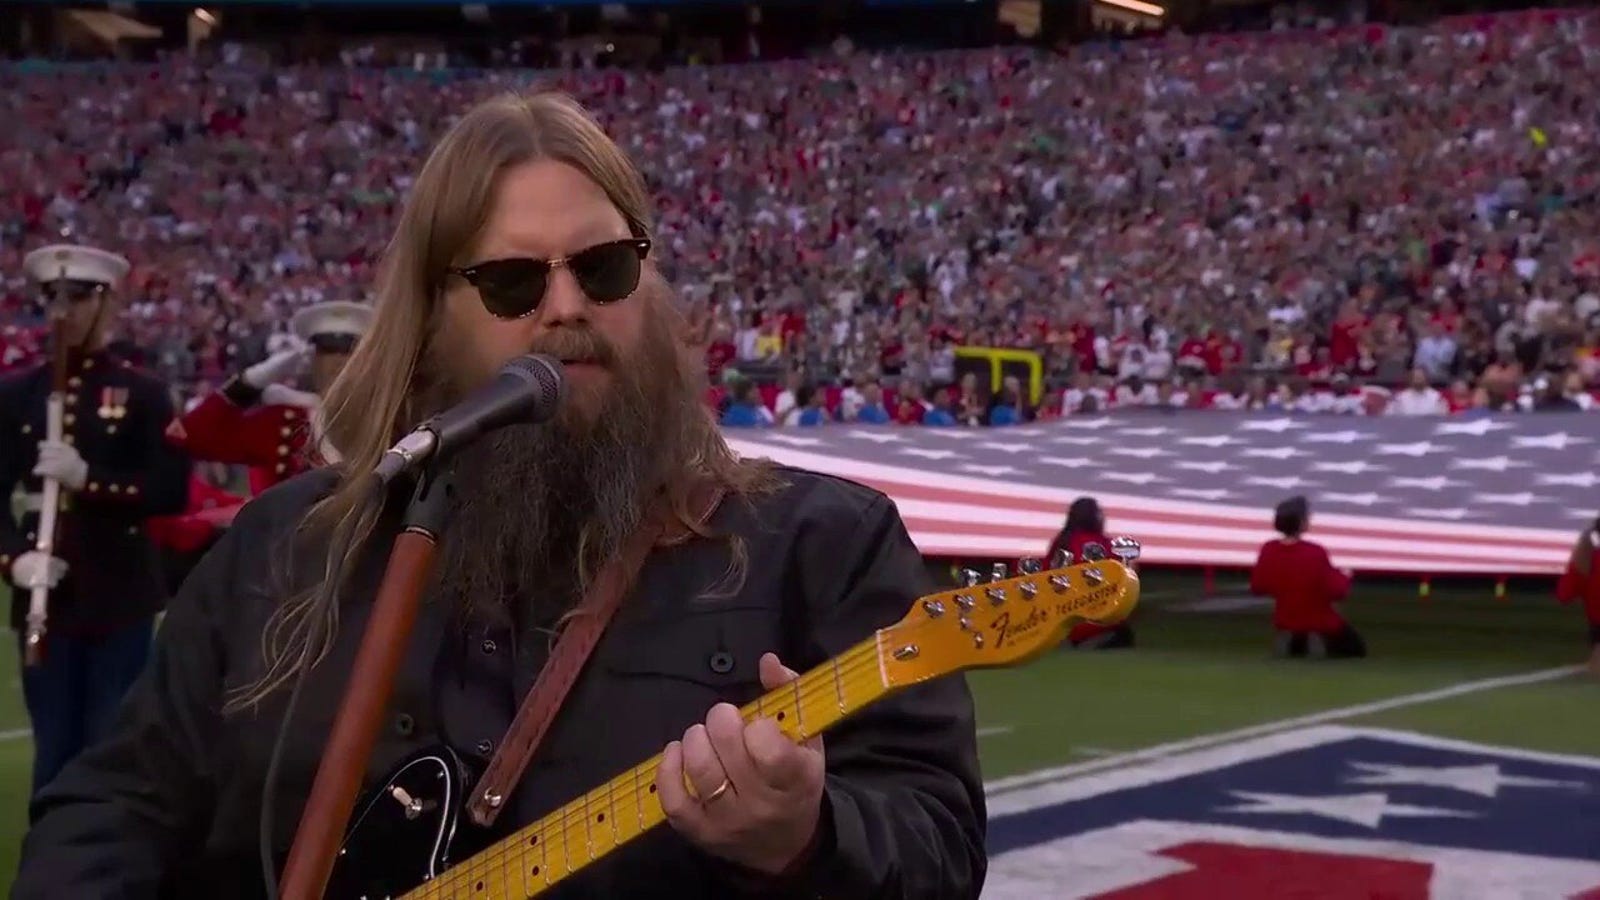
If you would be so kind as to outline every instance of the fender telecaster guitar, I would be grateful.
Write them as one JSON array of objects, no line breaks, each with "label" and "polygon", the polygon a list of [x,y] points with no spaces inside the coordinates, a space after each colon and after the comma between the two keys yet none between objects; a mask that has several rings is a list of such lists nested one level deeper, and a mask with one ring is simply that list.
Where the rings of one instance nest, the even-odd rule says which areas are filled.
[{"label": "fender telecaster guitar", "polygon": [[[474,773],[454,751],[441,747],[409,756],[358,804],[324,896],[338,900],[401,898],[411,900],[499,900],[534,897],[666,820],[654,784],[661,756],[652,757],[534,823],[498,839],[487,837],[462,815]],[[822,733],[850,715],[904,688],[961,670],[1017,665],[1052,649],[1078,619],[1111,625],[1126,618],[1138,601],[1140,583],[1129,562],[1140,551],[1136,541],[1118,537],[1110,550],[1122,561],[1100,559],[1041,571],[1037,561],[1023,561],[1020,576],[1006,578],[1003,564],[985,584],[969,569],[962,587],[921,597],[900,621],[877,632],[849,650],[742,708],[745,720],[766,716],[797,742]]]}]

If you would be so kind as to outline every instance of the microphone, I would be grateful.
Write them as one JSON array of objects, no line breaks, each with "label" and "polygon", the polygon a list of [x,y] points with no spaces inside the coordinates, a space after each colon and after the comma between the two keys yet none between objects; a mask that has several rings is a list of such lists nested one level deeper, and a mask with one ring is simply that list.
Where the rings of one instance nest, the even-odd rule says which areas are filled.
[{"label": "microphone", "polygon": [[559,360],[540,354],[527,354],[509,361],[491,382],[475,391],[455,406],[429,418],[384,454],[374,471],[380,483],[384,484],[430,460],[448,457],[489,431],[515,423],[540,424],[554,416],[565,393],[563,370]]}]

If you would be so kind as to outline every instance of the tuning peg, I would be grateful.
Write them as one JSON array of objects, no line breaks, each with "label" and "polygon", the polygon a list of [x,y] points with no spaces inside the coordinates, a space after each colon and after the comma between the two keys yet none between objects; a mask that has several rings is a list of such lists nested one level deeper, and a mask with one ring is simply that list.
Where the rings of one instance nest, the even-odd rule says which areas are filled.
[{"label": "tuning peg", "polygon": [[1042,570],[1042,563],[1038,558],[1030,557],[1026,557],[1019,561],[1019,570],[1022,574],[1029,575],[1036,574]]},{"label": "tuning peg", "polygon": [[1086,561],[1099,561],[1106,558],[1106,549],[1097,543],[1090,543],[1084,549],[1083,555]]},{"label": "tuning peg", "polygon": [[1142,548],[1140,541],[1128,536],[1119,536],[1111,539],[1110,553],[1116,556],[1125,566],[1141,556]]},{"label": "tuning peg", "polygon": [[1064,568],[1073,564],[1074,560],[1073,554],[1069,549],[1063,548],[1058,548],[1052,552],[1050,562],[1050,568],[1055,569]]},{"label": "tuning peg", "polygon": [[990,571],[990,582],[996,582],[1004,580],[1010,577],[1010,571],[1008,565],[1003,562],[997,562],[992,564]]},{"label": "tuning peg", "polygon": [[979,584],[981,579],[981,575],[977,570],[970,568],[964,568],[960,571],[959,578],[959,582],[962,587],[973,587]]}]

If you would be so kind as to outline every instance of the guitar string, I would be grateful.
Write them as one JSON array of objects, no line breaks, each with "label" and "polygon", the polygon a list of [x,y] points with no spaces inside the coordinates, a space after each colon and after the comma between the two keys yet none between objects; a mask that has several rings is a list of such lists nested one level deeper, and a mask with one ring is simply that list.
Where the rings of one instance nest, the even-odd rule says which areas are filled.
[{"label": "guitar string", "polygon": [[[604,800],[614,804],[616,795],[630,790],[622,785],[625,776],[630,783],[635,804],[642,812],[653,792],[641,791],[638,786],[641,773],[650,776],[650,785],[655,782],[650,770],[660,768],[660,753],[651,759],[634,767],[596,790],[585,794],[540,821],[519,831],[502,843],[484,852],[482,861],[469,860],[464,863],[462,871],[449,873],[457,877],[445,877],[429,885],[435,889],[426,896],[433,896],[454,881],[461,887],[469,888],[468,894],[489,892],[477,889],[474,875],[481,873],[487,874],[496,862],[507,864],[514,859],[525,863],[519,869],[527,869],[527,848],[520,845],[523,838],[529,836],[549,838],[549,833],[559,826],[564,843],[581,818],[585,837],[592,849],[593,823],[589,823],[587,811],[591,803]],[[838,663],[839,677],[847,677],[853,682],[857,682],[864,669],[878,662],[878,634],[871,637],[829,662]],[[549,879],[550,871],[545,867],[546,884],[537,888],[540,892],[547,887],[575,873],[596,860],[658,825],[659,820],[650,826],[629,836],[626,840],[616,841],[596,855],[591,849],[590,859],[572,869],[570,854],[563,854],[562,860],[568,864],[568,873],[556,875],[554,882]],[[823,679],[834,666],[826,663],[800,676],[802,681],[811,676]],[[904,629],[907,634],[934,622],[926,619],[908,626],[890,626]],[[805,695],[797,692],[796,717],[803,720]],[[880,698],[879,694],[866,698],[866,702],[846,713],[857,711]],[[528,874],[523,873],[524,896],[533,896],[526,893]],[[832,704],[821,698],[824,710],[832,710]],[[753,705],[758,705],[761,699],[779,692],[781,688],[760,697]],[[820,730],[825,732],[834,723],[830,722]],[[1095,587],[1118,587],[1114,585],[1095,585]],[[513,889],[509,879],[504,887]],[[851,660],[860,651],[861,658]],[[613,832],[615,836],[616,824],[613,820]],[[541,857],[542,862],[548,859],[546,855]],[[758,708],[755,712],[758,717],[761,713]],[[872,687],[868,693],[878,690]]]},{"label": "guitar string", "polygon": [[[468,888],[468,897],[475,893],[489,894],[476,888],[476,882],[488,880],[475,878],[479,874],[487,874],[498,863],[507,863],[513,859],[527,861],[528,848],[521,846],[522,840],[531,835],[547,839],[559,826],[564,842],[572,831],[582,826],[586,840],[592,841],[592,828],[587,811],[589,804],[603,799],[613,803],[618,793],[626,793],[631,789],[621,784],[625,779],[631,782],[634,802],[642,809],[655,794],[638,788],[639,775],[660,767],[660,753],[653,758],[633,767],[606,784],[571,801],[542,820],[524,828],[481,854],[482,860],[470,859],[464,862],[460,870],[450,870],[446,875],[428,884],[433,889],[429,894],[417,893],[418,898],[436,896],[438,891],[450,886],[449,882],[458,882],[457,886]],[[878,663],[878,636],[876,632],[873,637],[869,638],[829,662],[838,663],[839,677],[856,681],[861,674]],[[553,881],[547,880],[546,887],[577,872],[587,865],[660,824],[658,820],[649,827],[630,836],[627,840],[615,842],[575,868],[571,867],[571,854],[563,854],[563,860],[568,866],[568,873],[556,875]],[[813,675],[820,679],[832,675],[830,663],[824,663],[801,676],[801,681]],[[910,625],[889,627],[902,629],[908,635],[925,626],[934,624],[935,620],[925,619]],[[798,694],[800,700],[797,704],[797,718],[803,718],[804,694]],[[880,698],[881,694],[872,697],[849,712],[857,711]],[[784,690],[780,688],[751,703],[758,706],[760,700]],[[833,705],[824,698],[820,698],[825,710],[831,710]],[[1094,587],[1119,587],[1115,584],[1102,584]],[[527,884],[528,877],[525,872],[522,883]],[[548,878],[551,872],[547,869],[542,873]],[[822,731],[836,723],[830,722]],[[1077,591],[1080,595],[1079,600],[1084,596],[1082,591]],[[655,783],[651,774],[649,784]],[[1069,614],[1081,612],[1076,609]],[[851,659],[858,654],[860,659]],[[811,696],[818,696],[815,690]]]},{"label": "guitar string", "polygon": [[[653,792],[637,787],[638,773],[659,768],[661,756],[660,752],[650,759],[626,770],[605,784],[576,798],[540,820],[519,830],[478,855],[463,862],[461,866],[448,870],[438,878],[419,887],[417,891],[403,896],[417,900],[439,897],[437,892],[452,886],[467,888],[469,898],[475,893],[491,896],[487,889],[490,876],[497,865],[503,867],[512,860],[526,860],[528,848],[521,845],[530,835],[545,840],[559,827],[564,846],[569,834],[581,827],[591,847],[590,859],[575,868],[571,867],[571,855],[565,852],[561,854],[569,870],[546,883],[550,885],[575,873],[587,865],[660,824],[656,822],[649,827],[630,836],[627,840],[613,843],[596,854],[592,852],[592,825],[588,811],[589,803],[603,800],[613,804],[617,795],[632,792],[635,804],[646,805],[649,798],[658,796]],[[879,666],[878,631],[873,636],[847,650],[841,655],[802,674],[799,681],[814,676],[820,681],[835,678],[853,680]],[[927,618],[908,625],[893,625],[881,630],[901,629],[894,634],[904,634],[908,639],[921,629],[937,623],[936,619]],[[796,702],[796,719],[803,720],[804,694],[797,694],[801,699]],[[881,698],[883,690],[845,714],[850,714]],[[759,706],[761,700],[785,690],[786,685],[763,695],[748,706]],[[831,710],[834,706],[824,697],[818,697],[825,710]],[[1095,589],[1121,586],[1108,579]],[[993,585],[977,585],[970,590],[984,590]],[[481,880],[487,884],[482,892],[475,886]],[[837,724],[836,720],[823,727],[822,731]],[[1041,573],[1033,578],[1042,578],[1054,573]],[[1089,595],[1078,589],[1079,596],[1077,600]],[[1066,598],[1059,593],[1055,598],[1056,602]],[[810,695],[818,696],[822,685]],[[634,786],[630,788],[622,785],[625,780]],[[759,717],[762,713],[757,708],[753,713]],[[551,874],[547,870],[540,873],[543,877]],[[810,733],[804,739],[818,736]],[[1075,609],[1069,614],[1082,614]],[[950,591],[953,596],[961,591]],[[522,881],[528,881],[525,872]],[[653,774],[649,783],[654,784]]]},{"label": "guitar string", "polygon": [[[465,888],[467,897],[479,894],[485,897],[501,896],[488,890],[487,877],[495,867],[513,859],[526,861],[528,848],[522,845],[529,837],[536,836],[544,846],[559,834],[562,839],[579,828],[589,829],[591,823],[584,808],[591,793],[602,792],[606,800],[630,793],[635,804],[643,808],[659,794],[649,789],[655,782],[654,770],[659,768],[662,754],[658,753],[651,758],[626,770],[605,784],[570,801],[544,818],[515,832],[478,855],[419,887],[416,893],[403,895],[409,900],[441,897],[440,892],[450,887],[449,897],[456,897],[455,888]],[[867,683],[860,678],[878,665],[875,636],[853,647],[831,661],[814,668],[801,676],[816,675],[820,681],[812,694],[830,710],[834,703],[821,693],[823,678],[832,679],[831,662],[839,662],[839,677],[857,689]],[[562,852],[560,861],[567,862],[568,872],[558,874],[547,868],[550,852],[546,850],[539,877],[551,876],[550,885],[575,873],[584,866],[571,867],[572,855]],[[661,824],[657,821],[627,839],[631,840]],[[603,850],[594,860],[627,842],[623,841]],[[649,771],[649,781],[640,785],[638,775]],[[906,627],[919,628],[931,623],[926,620]],[[479,880],[487,883],[481,892],[475,885]],[[846,697],[854,695],[857,690],[845,689]],[[785,689],[781,687],[768,694],[775,694]],[[750,705],[759,705],[759,698]]]},{"label": "guitar string", "polygon": [[[565,846],[567,837],[579,829],[591,834],[592,824],[586,809],[593,793],[600,792],[602,796],[594,799],[614,800],[615,796],[631,794],[633,802],[642,809],[649,807],[651,799],[658,799],[658,794],[650,790],[662,757],[659,752],[652,758],[632,767],[606,784],[571,801],[542,820],[519,830],[487,850],[424,886],[414,895],[416,899],[440,897],[440,891],[450,888],[449,897],[457,897],[456,888],[465,888],[467,897],[503,897],[499,891],[488,891],[488,874],[512,860],[520,861],[519,870],[527,870],[528,847],[523,844],[530,837],[536,837],[546,846],[559,834]],[[864,686],[873,683],[860,678],[877,666],[877,654],[860,652],[875,649],[876,639],[870,639],[838,657],[841,679],[852,683],[845,695],[853,696]],[[540,889],[564,879],[627,841],[614,843],[575,868],[571,853],[559,852],[557,861],[566,863],[567,872],[549,868],[551,852],[546,849],[541,857],[540,875],[531,877],[547,879]],[[820,692],[824,686],[819,680],[815,694],[831,710],[834,704]],[[629,836],[629,841],[654,828],[662,820],[656,819],[646,828]],[[806,674],[818,673],[819,678],[832,667],[826,663]],[[876,699],[877,686],[868,690],[869,699]],[[648,772],[648,782],[640,783],[640,772]],[[529,876],[524,872],[522,884],[527,885]],[[476,883],[486,883],[485,889],[478,890]],[[503,887],[513,890],[513,883],[508,881]]]}]

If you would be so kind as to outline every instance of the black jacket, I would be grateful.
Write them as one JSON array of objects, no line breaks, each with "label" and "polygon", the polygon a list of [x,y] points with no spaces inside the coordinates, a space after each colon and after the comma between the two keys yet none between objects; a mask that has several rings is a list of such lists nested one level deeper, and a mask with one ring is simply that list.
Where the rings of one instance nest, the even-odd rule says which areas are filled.
[{"label": "black jacket", "polygon": [[[64,397],[64,434],[88,465],[88,480],[80,491],[63,491],[67,503],[60,513],[55,555],[69,563],[68,576],[50,593],[48,628],[57,633],[91,633],[113,629],[159,612],[168,596],[155,547],[144,526],[145,518],[182,512],[186,504],[191,463],[167,444],[162,434],[173,418],[173,405],[163,382],[109,354],[96,353],[73,365]],[[37,446],[46,436],[47,401],[51,388],[51,366],[41,365],[0,379],[0,496],[9,501],[15,486],[36,497],[42,490],[42,479],[30,474],[37,461]],[[0,578],[10,585],[10,567],[17,556],[33,548],[39,514],[34,504],[16,524],[7,508],[0,517]],[[28,591],[13,589],[11,626],[21,629],[29,599]]]},{"label": "black jacket", "polygon": [[[730,561],[727,541],[696,541],[656,551],[574,688],[501,822],[525,825],[661,750],[723,699],[739,705],[761,695],[756,662],[769,649],[799,672],[819,664],[904,615],[917,596],[933,589],[894,506],[883,495],[848,482],[785,468],[787,487],[774,496],[724,502],[710,525],[745,538],[749,559],[742,588],[726,599],[695,599],[724,578]],[[262,893],[256,849],[260,792],[284,702],[280,693],[259,714],[221,720],[222,690],[255,677],[265,620],[273,603],[267,553],[332,481],[327,472],[311,472],[262,494],[241,512],[230,532],[198,567],[168,611],[149,670],[133,689],[111,738],[81,755],[36,799],[13,898],[257,897]],[[752,885],[739,879],[664,826],[605,858],[547,896],[674,898],[782,895],[836,898],[976,898],[985,873],[985,814],[970,693],[959,675],[923,684],[868,708],[824,736],[827,765],[824,839],[812,866],[787,885]],[[442,739],[467,756],[492,750],[543,663],[548,644],[492,627],[461,632],[426,601],[396,685],[390,720],[369,767],[368,786],[406,754]],[[336,648],[308,679],[285,753],[276,808],[276,846],[287,851],[388,551],[366,553],[344,605]],[[322,567],[311,559],[296,569],[301,580]]]}]

